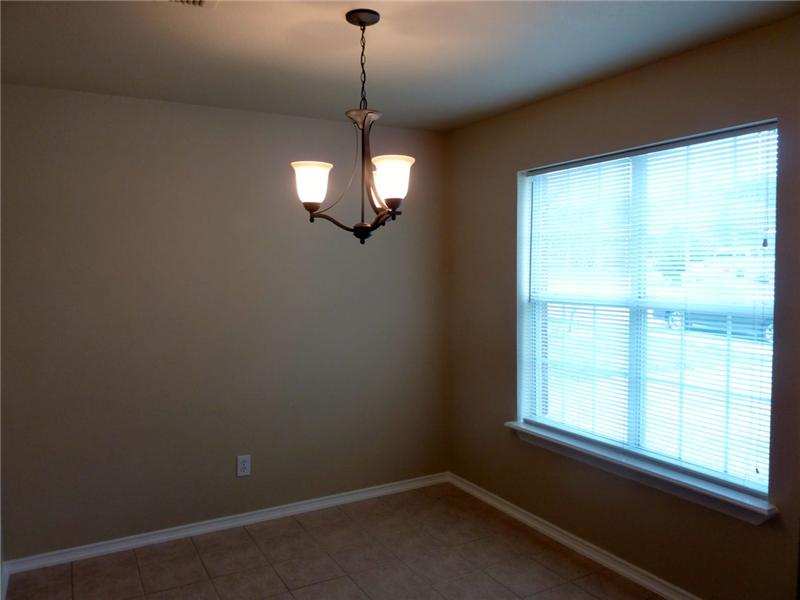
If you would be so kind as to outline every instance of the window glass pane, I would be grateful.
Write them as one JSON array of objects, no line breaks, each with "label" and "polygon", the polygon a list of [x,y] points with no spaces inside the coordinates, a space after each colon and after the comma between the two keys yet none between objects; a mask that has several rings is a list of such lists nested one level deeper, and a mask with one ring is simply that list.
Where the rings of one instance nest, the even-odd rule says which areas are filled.
[{"label": "window glass pane", "polygon": [[[548,294],[553,297],[599,297],[616,298],[625,297],[629,292],[630,277],[628,269],[628,256],[630,184],[630,160],[624,159],[594,165],[549,173],[533,179],[533,201],[536,223],[534,237],[533,262],[537,267],[534,273],[533,285],[536,292]],[[569,232],[564,228],[569,223]]]},{"label": "window glass pane", "polygon": [[646,389],[643,399],[642,433],[640,440],[642,449],[691,467],[707,469],[726,475],[730,480],[766,489],[769,473],[769,435],[772,346],[757,332],[734,328],[732,315],[709,315],[700,325],[678,328],[672,327],[659,313],[651,311],[646,330]]},{"label": "window glass pane", "polygon": [[777,147],[777,129],[760,129],[612,159],[526,176],[522,183],[520,237],[520,295],[520,369],[521,417],[617,445],[638,454],[756,490],[766,491],[768,485],[773,321]]},{"label": "window glass pane", "polygon": [[544,387],[539,414],[549,421],[586,433],[621,442],[627,440],[628,336],[628,310],[623,308],[551,304],[541,306],[542,313],[540,338],[542,383]]}]

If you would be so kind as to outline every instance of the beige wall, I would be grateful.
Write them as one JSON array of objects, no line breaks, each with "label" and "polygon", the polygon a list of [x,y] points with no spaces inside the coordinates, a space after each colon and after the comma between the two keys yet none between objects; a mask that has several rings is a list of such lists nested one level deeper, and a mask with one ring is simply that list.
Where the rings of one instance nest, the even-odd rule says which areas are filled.
[{"label": "beige wall", "polygon": [[[448,140],[452,205],[458,209],[453,220],[451,291],[452,424],[454,471],[567,530],[705,598],[794,599],[797,569],[800,461],[800,374],[795,363],[800,352],[800,235],[800,30],[800,18],[796,18],[716,43],[453,132]],[[779,118],[780,136],[779,213],[776,316],[772,491],[782,516],[758,528],[520,441],[502,423],[515,417],[515,250],[516,171],[773,117]]]},{"label": "beige wall", "polygon": [[[443,220],[443,140],[440,135],[376,126],[373,136],[376,153],[401,152],[418,157],[404,217],[380,231],[366,246],[325,222],[310,224],[295,195],[289,160],[307,158],[335,162],[333,188],[340,189],[353,160],[354,136],[345,118],[334,122],[4,85],[2,146],[3,374],[3,514],[6,558],[13,558],[437,472],[448,467],[444,368],[445,254],[439,228]],[[253,476],[234,478],[236,454],[253,454]],[[348,220],[357,221],[356,201],[339,205]]]}]

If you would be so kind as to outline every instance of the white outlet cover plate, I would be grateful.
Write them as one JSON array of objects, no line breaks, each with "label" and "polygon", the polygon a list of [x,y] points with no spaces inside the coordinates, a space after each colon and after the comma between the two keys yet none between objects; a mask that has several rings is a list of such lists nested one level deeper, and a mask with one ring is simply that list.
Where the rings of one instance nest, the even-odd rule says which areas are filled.
[{"label": "white outlet cover plate", "polygon": [[237,477],[242,477],[251,475],[251,455],[247,454],[248,455],[241,455],[237,456]]}]

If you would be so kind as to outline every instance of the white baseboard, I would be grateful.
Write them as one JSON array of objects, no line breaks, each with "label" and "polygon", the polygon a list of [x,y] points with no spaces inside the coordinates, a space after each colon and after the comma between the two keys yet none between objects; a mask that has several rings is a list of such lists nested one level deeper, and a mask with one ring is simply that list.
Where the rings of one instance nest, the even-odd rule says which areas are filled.
[{"label": "white baseboard", "polygon": [[454,485],[477,498],[580,554],[635,582],[669,600],[700,600],[698,597],[582,539],[459,476],[452,473],[447,473],[447,479]]},{"label": "white baseboard", "polygon": [[151,532],[6,561],[2,562],[2,596],[4,600],[10,574],[74,561],[177,539],[302,513],[432,485],[437,483],[448,482],[547,536],[615,572],[670,600],[701,600],[688,592],[546,521],[469,481],[450,472],[446,472],[297,502],[246,513],[238,514]]},{"label": "white baseboard", "polygon": [[2,562],[2,598],[5,600],[9,577],[15,573],[61,564],[102,555],[230,528],[243,526],[266,520],[298,514],[376,497],[387,495],[449,481],[449,472],[430,475],[317,498],[300,501],[284,505],[179,526],[45,553]]}]

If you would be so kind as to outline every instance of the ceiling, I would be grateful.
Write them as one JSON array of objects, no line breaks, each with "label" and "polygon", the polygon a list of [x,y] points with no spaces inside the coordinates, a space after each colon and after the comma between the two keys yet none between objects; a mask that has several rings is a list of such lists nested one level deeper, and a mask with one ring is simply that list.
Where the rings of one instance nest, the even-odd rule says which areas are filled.
[{"label": "ceiling", "polygon": [[[69,89],[259,111],[336,119],[359,101],[359,31],[344,21],[344,12],[360,5],[352,2],[235,2],[219,0],[197,7],[175,2],[2,2],[2,78],[4,82]],[[733,1],[703,2],[373,2],[366,4],[382,12],[381,23],[367,30],[367,90],[371,107],[384,111],[382,123],[441,130],[540,98],[800,11],[800,2]]]}]

